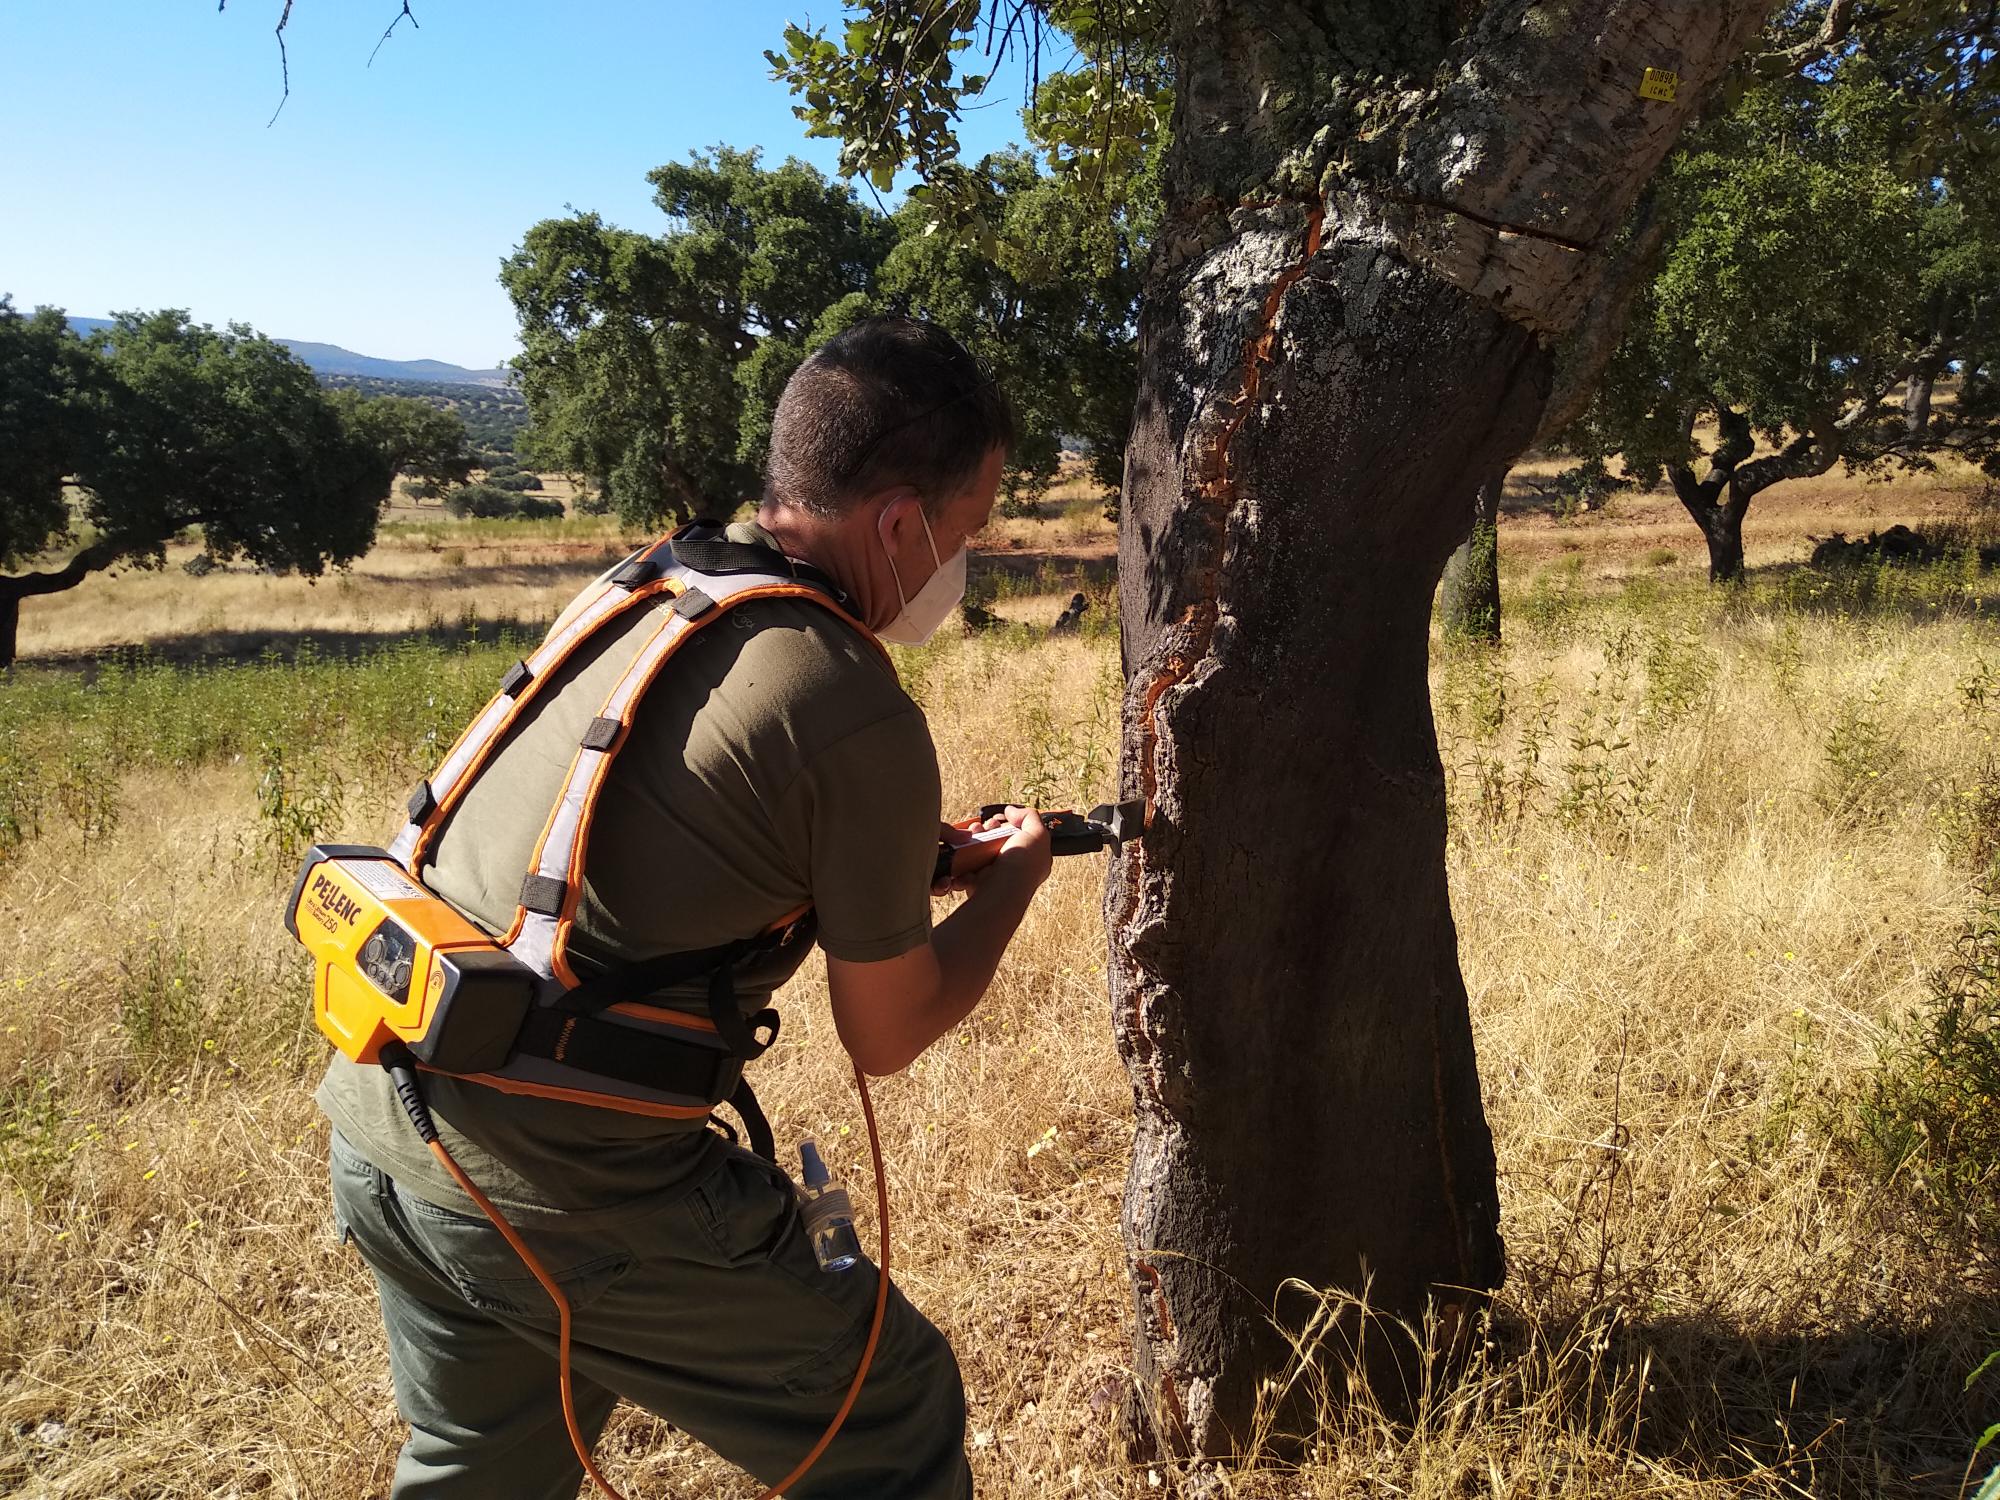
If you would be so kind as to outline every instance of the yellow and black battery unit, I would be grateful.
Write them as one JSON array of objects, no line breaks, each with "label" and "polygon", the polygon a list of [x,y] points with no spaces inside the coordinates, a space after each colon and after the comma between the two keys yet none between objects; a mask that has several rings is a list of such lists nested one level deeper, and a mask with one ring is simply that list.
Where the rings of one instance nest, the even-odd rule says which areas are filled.
[{"label": "yellow and black battery unit", "polygon": [[411,878],[385,849],[358,845],[316,845],[307,854],[286,913],[286,925],[313,958],[313,1013],[319,1029],[343,1054],[360,1063],[377,1062],[384,1046],[400,1040],[424,1066],[453,1073],[480,1073],[505,1065],[536,995],[538,976],[444,901]]}]

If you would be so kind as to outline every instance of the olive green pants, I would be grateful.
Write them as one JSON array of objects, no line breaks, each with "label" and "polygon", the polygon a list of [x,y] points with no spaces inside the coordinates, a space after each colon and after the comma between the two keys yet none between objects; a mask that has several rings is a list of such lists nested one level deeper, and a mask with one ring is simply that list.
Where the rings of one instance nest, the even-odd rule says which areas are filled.
[{"label": "olive green pants", "polygon": [[[594,1439],[620,1396],[661,1415],[768,1485],[782,1478],[814,1444],[844,1397],[865,1341],[879,1274],[869,1261],[841,1274],[821,1272],[803,1231],[791,1183],[777,1167],[733,1147],[663,1202],[601,1213],[542,1217],[518,1229],[571,1302],[575,1401],[581,1428]],[[583,1476],[560,1413],[554,1306],[494,1227],[407,1194],[335,1131],[330,1162],[336,1231],[367,1260],[378,1285],[398,1406],[411,1430],[394,1473],[396,1500],[555,1500],[576,1495]],[[963,1446],[965,1403],[957,1365],[946,1339],[892,1287],[877,1353],[857,1403],[832,1446],[789,1494],[792,1500],[962,1500],[972,1492]]]}]

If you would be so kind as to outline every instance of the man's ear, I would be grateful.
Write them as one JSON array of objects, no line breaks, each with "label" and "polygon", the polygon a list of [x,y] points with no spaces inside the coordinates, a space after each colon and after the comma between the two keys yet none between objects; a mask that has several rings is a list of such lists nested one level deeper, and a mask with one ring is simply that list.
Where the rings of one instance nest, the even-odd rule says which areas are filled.
[{"label": "man's ear", "polygon": [[903,486],[887,493],[881,509],[877,515],[876,524],[892,546],[906,546],[922,530],[921,502],[914,488]]}]

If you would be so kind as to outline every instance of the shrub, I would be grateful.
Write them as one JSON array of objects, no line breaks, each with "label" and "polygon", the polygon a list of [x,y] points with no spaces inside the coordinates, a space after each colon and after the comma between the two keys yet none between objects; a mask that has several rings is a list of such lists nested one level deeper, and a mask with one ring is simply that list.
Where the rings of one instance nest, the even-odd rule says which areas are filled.
[{"label": "shrub", "polygon": [[564,508],[561,502],[553,499],[530,496],[524,496],[517,501],[514,513],[522,519],[537,520],[561,520],[564,515]]},{"label": "shrub", "polygon": [[2000,897],[1989,887],[1979,912],[1960,935],[1955,962],[1932,978],[1929,997],[1916,1013],[1892,1032],[1856,1101],[1850,1145],[1869,1173],[1917,1211],[1916,1222],[1934,1227],[1953,1240],[1969,1236],[1987,1247],[2000,1246]]},{"label": "shrub", "polygon": [[446,502],[446,507],[452,515],[461,518],[497,519],[517,515],[521,501],[516,495],[485,483],[475,483],[464,486],[453,492]]},{"label": "shrub", "polygon": [[542,482],[537,476],[517,470],[509,470],[505,472],[487,474],[484,482],[491,487],[517,493],[542,490]]},{"label": "shrub", "polygon": [[1824,810],[1836,816],[1860,823],[1886,815],[1894,800],[1893,772],[1901,758],[1901,746],[1880,715],[1881,702],[1879,689],[1871,687],[1859,702],[1849,700],[1840,704],[1823,742],[1824,761],[1814,796]]}]

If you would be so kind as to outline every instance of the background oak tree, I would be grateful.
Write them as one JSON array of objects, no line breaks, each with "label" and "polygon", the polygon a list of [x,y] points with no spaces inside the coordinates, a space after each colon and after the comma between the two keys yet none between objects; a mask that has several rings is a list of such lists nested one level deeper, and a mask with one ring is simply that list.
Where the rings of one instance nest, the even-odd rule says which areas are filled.
[{"label": "background oak tree", "polygon": [[52,308],[25,317],[0,299],[0,444],[24,457],[0,472],[0,564],[15,568],[67,547],[76,549],[57,566],[0,575],[0,667],[14,659],[20,600],[73,587],[90,573],[117,565],[160,567],[169,542],[196,529],[209,556],[314,576],[359,557],[372,543],[380,510],[400,469],[447,481],[463,478],[471,463],[462,423],[417,401],[330,396],[304,364],[282,346],[237,324],[220,333],[176,311],[120,314],[109,328],[82,340]]}]

